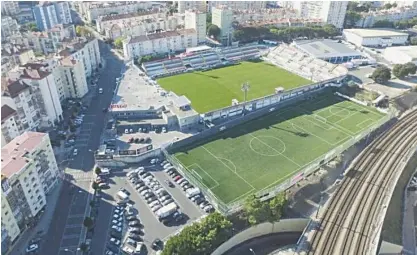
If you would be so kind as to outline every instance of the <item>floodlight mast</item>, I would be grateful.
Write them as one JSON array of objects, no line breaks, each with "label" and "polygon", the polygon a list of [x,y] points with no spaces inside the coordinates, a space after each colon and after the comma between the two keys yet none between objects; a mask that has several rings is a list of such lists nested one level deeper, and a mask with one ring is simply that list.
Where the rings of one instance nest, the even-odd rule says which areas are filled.
[{"label": "floodlight mast", "polygon": [[246,110],[247,94],[250,89],[250,85],[248,81],[246,82],[244,82],[241,87],[241,89],[244,93],[244,105],[243,112],[245,115]]}]

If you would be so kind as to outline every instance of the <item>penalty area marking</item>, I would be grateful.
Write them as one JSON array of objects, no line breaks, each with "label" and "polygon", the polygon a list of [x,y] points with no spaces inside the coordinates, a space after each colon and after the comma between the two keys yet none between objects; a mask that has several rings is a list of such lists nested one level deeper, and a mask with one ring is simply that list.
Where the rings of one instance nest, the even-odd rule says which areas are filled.
[{"label": "penalty area marking", "polygon": [[211,187],[209,187],[205,184],[203,182],[203,178],[201,178],[201,182],[199,179],[199,182],[203,185],[209,190],[213,189],[221,185],[209,174],[197,163],[195,163],[186,167],[191,174],[194,175],[195,175],[194,172],[197,174],[194,169],[191,168],[194,166],[196,166],[206,174],[215,184],[215,186]]}]

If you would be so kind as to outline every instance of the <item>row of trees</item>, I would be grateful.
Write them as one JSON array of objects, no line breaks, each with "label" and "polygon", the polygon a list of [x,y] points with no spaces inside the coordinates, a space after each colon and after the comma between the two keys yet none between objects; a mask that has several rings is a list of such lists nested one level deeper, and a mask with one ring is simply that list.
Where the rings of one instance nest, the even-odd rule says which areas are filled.
[{"label": "row of trees", "polygon": [[[400,64],[394,65],[392,72],[393,75],[400,79],[407,77],[405,76],[416,74],[417,70],[417,66],[414,63],[410,62],[405,64]],[[391,79],[391,71],[388,67],[382,66],[375,69],[370,78],[379,83],[386,83],[387,81]]]},{"label": "row of trees", "polygon": [[236,41],[249,42],[264,39],[275,40],[279,41],[290,42],[297,38],[303,38],[305,37],[309,39],[320,38],[326,38],[335,36],[339,34],[339,33],[335,26],[328,24],[322,26],[293,27],[280,28],[274,27],[242,27],[238,28],[233,32],[233,36]]},{"label": "row of trees", "polygon": [[[180,234],[177,235],[170,238],[167,242],[162,253],[164,255],[178,255],[187,254],[191,255],[196,254],[210,254],[219,246],[233,236],[234,229],[232,221],[216,212],[203,219],[200,223],[195,223],[183,229]],[[255,195],[249,196],[246,200],[242,211],[239,216],[239,220],[242,220],[246,223],[245,226],[259,224],[265,222],[276,222],[280,220],[283,214],[287,201],[284,194],[281,194],[270,200],[262,202]]]}]

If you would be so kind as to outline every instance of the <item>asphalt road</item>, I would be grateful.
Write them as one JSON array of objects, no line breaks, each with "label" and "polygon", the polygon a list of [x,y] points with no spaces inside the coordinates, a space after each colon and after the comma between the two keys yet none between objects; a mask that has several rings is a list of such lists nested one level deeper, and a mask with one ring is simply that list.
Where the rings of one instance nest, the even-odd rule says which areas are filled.
[{"label": "asphalt road", "polygon": [[115,84],[116,78],[120,76],[120,72],[124,63],[111,54],[107,44],[100,42],[100,49],[101,55],[106,61],[105,69],[101,72],[96,89],[103,88],[103,93],[93,97],[92,102],[85,115],[81,130],[76,140],[75,148],[78,148],[78,154],[70,163],[66,172],[68,178],[64,182],[61,194],[48,232],[41,247],[41,254],[69,254],[65,250],[66,248],[74,252],[82,241],[82,223],[88,206],[89,191],[93,174],[92,169],[94,165],[94,158],[93,153],[98,147],[100,143],[100,137],[104,126],[105,114],[102,109],[107,108],[111,101]]},{"label": "asphalt road", "polygon": [[92,252],[94,254],[104,254],[105,246],[104,244],[108,241],[110,230],[110,220],[112,216],[112,210],[115,205],[114,195],[118,192],[121,187],[126,188],[131,194],[130,198],[133,203],[135,208],[138,212],[138,216],[143,224],[144,236],[144,242],[149,253],[153,250],[149,247],[155,238],[165,239],[183,227],[187,224],[192,222],[202,216],[203,212],[185,196],[180,187],[170,188],[162,181],[169,178],[165,174],[157,169],[153,168],[152,171],[156,178],[167,191],[174,199],[179,206],[181,211],[186,215],[186,221],[176,224],[177,223],[167,226],[163,225],[155,216],[147,204],[127,180],[125,176],[131,169],[120,170],[112,173],[109,184],[110,188],[103,191],[102,199],[100,203],[99,214],[92,243],[93,243]]}]

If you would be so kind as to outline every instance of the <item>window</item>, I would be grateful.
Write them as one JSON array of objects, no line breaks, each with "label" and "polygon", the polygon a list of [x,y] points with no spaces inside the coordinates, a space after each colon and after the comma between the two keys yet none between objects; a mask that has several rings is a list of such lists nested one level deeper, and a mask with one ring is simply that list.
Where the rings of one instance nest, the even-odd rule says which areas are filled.
[{"label": "window", "polygon": [[39,193],[39,189],[38,188],[35,192],[37,195]]}]

